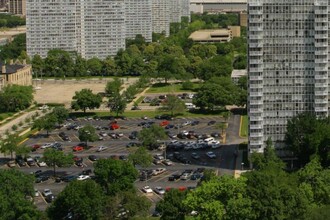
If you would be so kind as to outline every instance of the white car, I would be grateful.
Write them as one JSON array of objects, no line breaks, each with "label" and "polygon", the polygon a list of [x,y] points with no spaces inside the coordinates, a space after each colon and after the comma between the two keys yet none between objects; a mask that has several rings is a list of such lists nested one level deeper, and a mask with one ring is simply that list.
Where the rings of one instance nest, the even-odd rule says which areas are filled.
[{"label": "white car", "polygon": [[155,186],[154,192],[160,195],[164,195],[165,193],[165,189],[161,188],[163,187],[158,186],[156,188]]},{"label": "white car", "polygon": [[54,146],[53,145],[53,143],[46,143],[44,144],[39,148],[44,149]]},{"label": "white car", "polygon": [[184,130],[180,132],[182,133],[181,134],[186,136],[190,133],[188,131]]},{"label": "white car", "polygon": [[88,175],[79,175],[77,179],[77,180],[81,181],[85,180],[90,179],[90,176]]},{"label": "white car", "polygon": [[41,161],[37,163],[39,167],[46,167],[47,165],[45,162]]},{"label": "white car", "polygon": [[191,124],[191,121],[186,121],[182,123],[182,126],[186,126]]},{"label": "white car", "polygon": [[173,164],[173,162],[167,159],[168,160],[164,160],[163,163],[164,165],[168,166],[172,166]]},{"label": "white car", "polygon": [[142,189],[143,192],[146,193],[153,193],[153,190],[149,187],[151,186],[144,186]]},{"label": "white car", "polygon": [[40,110],[45,110],[50,108],[46,105],[42,105],[44,106],[40,106],[39,109]]},{"label": "white car", "polygon": [[159,175],[167,171],[166,170],[165,168],[158,168],[153,171],[153,175]]},{"label": "white car", "polygon": [[44,191],[42,193],[44,197],[48,197],[46,196],[51,195],[53,194],[51,190],[49,189],[44,189]]},{"label": "white car", "polygon": [[36,197],[40,196],[40,194],[38,190],[39,189],[34,189],[34,196]]},{"label": "white car", "polygon": [[99,146],[99,149],[98,147],[97,152],[100,152],[105,150],[109,147],[103,146]]},{"label": "white car", "polygon": [[205,154],[209,157],[209,158],[214,159],[216,158],[216,154],[214,152],[210,151]]},{"label": "white car", "polygon": [[213,149],[220,148],[222,146],[219,144],[212,144],[211,147]]}]

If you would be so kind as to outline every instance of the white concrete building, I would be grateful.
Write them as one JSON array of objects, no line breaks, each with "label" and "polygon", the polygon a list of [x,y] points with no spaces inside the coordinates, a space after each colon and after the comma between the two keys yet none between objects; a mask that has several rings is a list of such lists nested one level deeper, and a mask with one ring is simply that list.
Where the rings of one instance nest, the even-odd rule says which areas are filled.
[{"label": "white concrete building", "polygon": [[78,0],[74,1],[68,0],[59,0],[55,1],[51,0],[27,0],[27,52],[30,57],[36,54],[46,57],[48,51],[55,48],[65,50],[71,52],[77,51],[83,57],[88,59],[93,57],[97,57],[102,59],[110,55],[115,55],[120,48],[125,48],[125,13],[124,0],[114,0],[110,1],[104,0],[98,0],[90,1]]},{"label": "white concrete building", "polygon": [[170,32],[170,17],[171,19],[170,13],[171,5],[171,1],[167,0],[152,0],[152,31],[156,33],[165,33],[165,36],[169,36]]},{"label": "white concrete building", "polygon": [[329,0],[248,0],[248,95],[249,139],[249,146],[250,152],[263,152],[266,140],[271,137],[276,146],[282,146],[285,136],[287,120],[303,112],[312,112],[321,117],[328,116],[329,106],[329,82],[328,78],[329,46]]},{"label": "white concrete building", "polygon": [[222,12],[237,12],[246,11],[247,9],[247,0],[190,0],[190,11],[195,12],[193,13],[215,12],[213,13]]},{"label": "white concrete building", "polygon": [[146,40],[146,42],[151,42],[152,40],[152,0],[125,0],[125,16],[126,34],[126,38],[134,39],[135,38],[137,34],[141,34]]}]

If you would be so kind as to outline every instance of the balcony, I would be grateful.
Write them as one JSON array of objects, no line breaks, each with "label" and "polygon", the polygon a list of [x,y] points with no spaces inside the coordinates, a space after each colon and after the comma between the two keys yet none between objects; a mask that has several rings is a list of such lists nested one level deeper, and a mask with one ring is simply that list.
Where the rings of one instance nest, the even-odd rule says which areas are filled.
[{"label": "balcony", "polygon": [[261,92],[251,92],[249,93],[251,97],[260,97],[264,94]]},{"label": "balcony", "polygon": [[257,67],[259,68],[249,68],[249,71],[252,72],[263,72],[263,68],[261,67]]},{"label": "balcony", "polygon": [[263,44],[261,43],[249,43],[249,46],[253,48],[259,48],[263,47]]},{"label": "balcony", "polygon": [[315,103],[318,104],[327,104],[328,102],[327,98],[323,99],[319,99],[315,98]]},{"label": "balcony", "polygon": [[315,79],[318,80],[324,80],[328,79],[328,76],[326,75],[315,75]]},{"label": "balcony", "polygon": [[262,105],[263,103],[263,101],[261,100],[251,100],[249,101],[250,105]]},{"label": "balcony", "polygon": [[252,64],[262,64],[263,62],[263,60],[259,59],[249,59],[249,63]]},{"label": "balcony", "polygon": [[249,111],[251,113],[262,113],[263,111],[261,109],[257,108],[250,108]]},{"label": "balcony", "polygon": [[263,77],[261,76],[251,76],[250,74],[249,79],[252,80],[263,80]]},{"label": "balcony", "polygon": [[327,39],[328,38],[328,34],[315,34],[315,39]]},{"label": "balcony", "polygon": [[315,107],[315,112],[328,112],[328,108],[326,107]]},{"label": "balcony", "polygon": [[249,55],[254,56],[262,56],[263,54],[263,52],[261,51],[249,51]]},{"label": "balcony", "polygon": [[263,21],[263,19],[259,18],[250,18],[249,21],[251,23],[262,23]]},{"label": "balcony", "polygon": [[328,67],[315,67],[315,71],[328,71]]},{"label": "balcony", "polygon": [[319,50],[321,51],[315,51],[315,55],[328,55],[328,51],[324,50]]},{"label": "balcony", "polygon": [[327,88],[328,87],[328,83],[326,82],[324,83],[315,83],[315,88]]},{"label": "balcony", "polygon": [[250,135],[248,136],[253,137],[263,137],[263,134],[261,133],[250,133]]},{"label": "balcony", "polygon": [[320,9],[316,10],[315,9],[315,14],[324,14],[324,15],[328,14],[328,11],[325,9],[322,10]]},{"label": "balcony", "polygon": [[326,42],[315,42],[315,47],[327,47],[328,45],[328,43]]},{"label": "balcony", "polygon": [[262,129],[263,127],[263,125],[261,124],[250,124],[250,129]]},{"label": "balcony", "polygon": [[315,91],[315,95],[317,96],[321,95],[326,96],[328,95],[328,91],[326,90],[322,91]]},{"label": "balcony", "polygon": [[263,88],[263,84],[261,83],[259,84],[249,84],[249,88],[263,89],[261,88]]},{"label": "balcony", "polygon": [[323,59],[315,59],[315,63],[328,63],[328,62],[327,58]]},{"label": "balcony", "polygon": [[262,121],[263,119],[263,117],[261,116],[250,116],[250,121]]},{"label": "balcony", "polygon": [[315,22],[328,22],[328,18],[315,18]]},{"label": "balcony", "polygon": [[263,31],[263,28],[261,27],[250,26],[249,29],[249,31]]},{"label": "balcony", "polygon": [[263,36],[261,35],[249,35],[249,39],[251,39],[262,40],[263,38]]},{"label": "balcony", "polygon": [[328,26],[315,26],[315,30],[318,31],[327,31],[328,30]]},{"label": "balcony", "polygon": [[262,15],[262,10],[249,10],[248,13],[252,15],[253,14],[258,15]]}]

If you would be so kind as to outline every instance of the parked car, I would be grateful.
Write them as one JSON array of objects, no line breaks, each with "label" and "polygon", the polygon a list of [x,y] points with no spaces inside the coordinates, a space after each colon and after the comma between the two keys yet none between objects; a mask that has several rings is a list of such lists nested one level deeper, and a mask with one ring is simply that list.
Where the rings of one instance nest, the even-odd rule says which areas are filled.
[{"label": "parked car", "polygon": [[98,157],[94,155],[90,155],[88,156],[89,160],[93,161],[97,161],[98,159]]},{"label": "parked car", "polygon": [[50,203],[54,201],[55,200],[55,196],[52,194],[45,197],[46,202]]},{"label": "parked car", "polygon": [[168,166],[172,166],[173,164],[173,162],[167,159],[168,160],[164,160],[163,163],[164,165]]},{"label": "parked car", "polygon": [[54,143],[44,143],[46,144],[40,145],[42,146],[39,148],[44,149],[51,147],[53,144]]},{"label": "parked car", "polygon": [[165,189],[159,186],[158,186],[154,188],[154,192],[160,195],[164,195],[165,193]]},{"label": "parked car", "polygon": [[90,179],[90,176],[88,175],[79,175],[77,178],[78,181],[82,181],[85,180]]},{"label": "parked car", "polygon": [[59,135],[64,141],[69,141],[70,140],[68,135],[64,132],[60,132]]},{"label": "parked car", "polygon": [[142,189],[143,192],[148,193],[153,193],[153,190],[149,187],[151,186],[144,186]]},{"label": "parked car", "polygon": [[12,160],[7,163],[8,167],[12,168],[15,167],[16,167],[16,163],[15,160]]},{"label": "parked car", "polygon": [[109,148],[106,146],[99,146],[97,150],[97,152],[100,152],[105,150]]},{"label": "parked car", "polygon": [[138,131],[132,131],[130,135],[129,134],[129,139],[133,139],[131,140],[137,139],[138,135]]},{"label": "parked car", "polygon": [[215,159],[216,158],[216,154],[214,152],[210,151],[205,154],[211,159]]},{"label": "parked car", "polygon": [[180,179],[180,176],[182,175],[175,174],[170,176],[169,175],[168,181],[174,181]]},{"label": "parked car", "polygon": [[217,122],[215,121],[211,120],[213,121],[209,121],[208,124],[209,125],[213,125]]},{"label": "parked car", "polygon": [[36,165],[34,159],[32,157],[28,157],[27,156],[26,161],[29,166],[35,166]]},{"label": "parked car", "polygon": [[37,177],[36,177],[35,181],[36,183],[40,183],[46,181],[50,178],[48,175],[41,175]]},{"label": "parked car", "polygon": [[161,122],[160,125],[161,126],[163,127],[169,125],[169,121],[165,120]]},{"label": "parked car", "polygon": [[82,151],[85,149],[81,146],[77,146],[79,145],[73,147],[73,151],[78,152],[78,151]]},{"label": "parked car", "polygon": [[36,163],[38,164],[37,165],[40,167],[46,167],[47,165],[44,161],[40,161]]},{"label": "parked car", "polygon": [[189,179],[191,175],[188,173],[183,173],[180,178],[182,180],[188,180]]},{"label": "parked car", "polygon": [[134,106],[130,109],[133,110],[140,110],[142,109],[138,106]]},{"label": "parked car", "polygon": [[46,197],[49,195],[52,195],[53,194],[51,190],[49,189],[44,189],[44,191],[42,193],[43,196]]},{"label": "parked car", "polygon": [[193,152],[191,155],[192,158],[197,160],[201,158],[200,157],[197,153]]}]

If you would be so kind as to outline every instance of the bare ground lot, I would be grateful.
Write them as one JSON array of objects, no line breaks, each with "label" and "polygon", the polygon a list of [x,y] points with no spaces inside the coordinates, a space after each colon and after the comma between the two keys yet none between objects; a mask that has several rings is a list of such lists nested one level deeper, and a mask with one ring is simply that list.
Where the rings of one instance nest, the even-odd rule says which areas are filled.
[{"label": "bare ground lot", "polygon": [[[40,81],[34,80],[33,83],[33,87],[36,88],[34,96],[35,101],[39,103],[62,103],[66,105],[66,106],[70,106],[73,97],[75,93],[75,91],[79,91],[85,88],[91,89],[94,93],[103,92],[108,81],[112,81],[111,77],[104,79],[100,79],[78,80],[44,80]],[[126,77],[124,80],[124,85],[125,87],[130,84],[136,81],[136,78],[131,78],[127,81]]]}]

